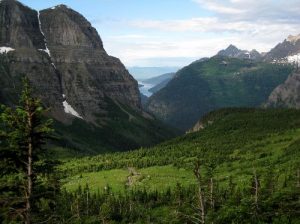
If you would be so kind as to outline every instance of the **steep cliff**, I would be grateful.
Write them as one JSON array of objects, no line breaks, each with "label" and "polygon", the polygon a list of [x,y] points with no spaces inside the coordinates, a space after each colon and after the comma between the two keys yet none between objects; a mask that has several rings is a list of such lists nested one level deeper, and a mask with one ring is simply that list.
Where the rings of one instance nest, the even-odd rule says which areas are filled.
[{"label": "steep cliff", "polygon": [[138,90],[137,83],[118,59],[107,55],[105,51],[101,40],[97,32],[83,16],[64,5],[60,5],[51,9],[44,10],[40,12],[41,29],[45,36],[51,60],[61,75],[62,94],[64,94],[66,99],[86,121],[95,121],[95,111],[104,110],[105,96],[130,106],[138,110],[141,108],[140,95]]},{"label": "steep cliff", "polygon": [[300,59],[300,33],[299,35],[293,36],[291,35],[287,37],[284,41],[278,44],[265,55],[264,60],[267,61],[278,62],[287,63],[285,62],[294,63],[299,63]]},{"label": "steep cliff", "polygon": [[298,73],[292,74],[294,75],[289,76],[287,80],[276,88],[274,90],[269,97],[269,98],[265,106],[268,107],[292,108],[295,108],[300,109],[300,74]]},{"label": "steep cliff", "polygon": [[[44,105],[51,108],[49,115],[55,119],[58,129],[58,135],[67,146],[75,146],[81,148],[85,145],[93,146],[95,150],[100,150],[104,147],[109,148],[126,149],[156,143],[170,136],[167,130],[149,115],[142,111],[139,91],[137,82],[129,73],[119,59],[108,55],[104,49],[102,41],[96,30],[83,16],[64,5],[58,6],[38,12],[14,0],[2,0],[0,6],[0,103],[14,104],[20,91],[22,77],[27,76],[34,88],[36,96],[42,99]],[[81,130],[86,130],[86,134],[80,133]]]},{"label": "steep cliff", "polygon": [[[59,72],[52,66],[49,56],[39,49],[45,49],[44,37],[40,31],[39,26],[38,16],[37,12],[27,7],[16,1],[5,0],[0,2],[0,47],[9,47],[14,50],[1,54],[1,73],[0,77],[1,81],[1,94],[6,102],[13,103],[20,88],[20,81],[23,75],[28,76],[34,87],[38,96],[41,97],[44,103],[47,107],[51,106],[54,115],[59,111],[63,111],[62,103],[63,101],[59,77]],[[8,101],[7,96],[12,99]]]}]

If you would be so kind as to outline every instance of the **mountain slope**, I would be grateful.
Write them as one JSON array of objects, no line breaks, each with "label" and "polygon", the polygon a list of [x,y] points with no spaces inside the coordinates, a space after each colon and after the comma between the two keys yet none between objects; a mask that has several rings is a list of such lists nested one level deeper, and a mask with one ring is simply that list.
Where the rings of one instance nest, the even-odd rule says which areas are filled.
[{"label": "mountain slope", "polygon": [[87,120],[92,122],[96,119],[94,113],[102,109],[101,105],[105,104],[104,98],[105,96],[123,103],[134,108],[141,109],[140,98],[137,86],[137,83],[127,71],[122,63],[116,58],[107,55],[103,47],[102,41],[96,31],[86,19],[78,13],[61,4],[53,9],[44,10],[40,12],[41,29],[45,35],[48,47],[51,53],[51,59],[57,69],[61,75],[62,94],[64,94],[69,104],[74,105],[76,110],[80,114]]},{"label": "mountain slope", "polygon": [[161,74],[172,73],[170,72],[175,72],[180,68],[176,67],[129,67],[128,69],[131,74],[138,80],[141,81],[150,77],[160,76]]},{"label": "mountain slope", "polygon": [[155,86],[149,89],[149,93],[150,92],[154,93],[159,91],[159,90],[163,88],[174,78],[175,74],[176,73],[169,73],[150,79],[143,81],[147,83],[152,82]]},{"label": "mountain slope", "polygon": [[168,80],[165,80],[153,87],[149,89],[149,92],[156,93],[157,92],[166,86],[171,80],[172,79]]},{"label": "mountain slope", "polygon": [[288,63],[286,62],[293,63],[298,62],[299,64],[300,58],[299,56],[300,52],[300,33],[299,35],[293,36],[291,35],[282,42],[277,45],[272,49],[264,56],[264,60],[269,61],[275,62],[279,62]]},{"label": "mountain slope", "polygon": [[[21,87],[21,78],[27,76],[32,84],[36,96],[40,98],[45,106],[51,108],[49,115],[59,123],[62,130],[69,130],[62,133],[72,144],[78,146],[82,149],[86,147],[82,144],[76,144],[77,139],[83,143],[82,136],[73,133],[72,125],[80,123],[89,130],[90,135],[95,137],[94,141],[96,145],[92,148],[104,148],[102,142],[111,142],[115,144],[103,144],[109,148],[115,148],[120,145],[117,141],[124,142],[128,141],[129,148],[156,143],[170,136],[167,130],[149,115],[142,111],[137,81],[130,75],[120,60],[108,55],[105,51],[100,37],[96,31],[83,16],[63,4],[56,7],[38,12],[14,0],[2,0],[0,4],[0,88],[0,103],[12,105],[16,103]],[[122,125],[128,124],[132,128],[125,131],[118,127],[110,124],[118,119]],[[98,134],[100,130],[110,130],[106,136]],[[104,139],[112,136],[119,136],[113,140]],[[144,133],[144,141],[139,140],[141,133]],[[139,117],[137,123],[130,117]],[[13,49],[7,53],[4,49]],[[156,135],[156,129],[162,129]],[[152,130],[151,125],[157,127]],[[98,130],[92,134],[93,130]]]},{"label": "mountain slope", "polygon": [[175,73],[165,73],[167,74],[163,74],[158,76],[156,76],[148,79],[140,80],[144,83],[155,85],[157,85],[167,80],[171,80],[174,76]]},{"label": "mountain slope", "polygon": [[193,63],[177,72],[174,79],[171,80],[169,84],[151,97],[148,101],[146,107],[149,111],[168,124],[179,128],[182,130],[186,130],[192,127],[200,117],[212,110],[225,107],[258,107],[267,100],[274,88],[285,81],[288,76],[292,71],[292,67],[288,65],[271,64],[250,60],[216,56],[206,60]]},{"label": "mountain slope", "polygon": [[295,108],[299,109],[300,107],[300,75],[299,73],[295,73],[288,77],[288,79],[282,84],[275,88],[273,92],[271,93],[267,102],[265,105],[266,107],[270,107],[291,108]]},{"label": "mountain slope", "polygon": [[[76,193],[80,185],[82,190],[87,183],[91,192],[107,195],[104,187],[110,186],[110,193],[120,200],[128,194],[143,198],[139,201],[135,199],[133,205],[140,202],[139,207],[146,208],[145,214],[157,223],[163,221],[167,223],[190,223],[185,219],[177,214],[179,210],[185,217],[195,215],[193,208],[198,203],[197,193],[199,188],[193,173],[195,161],[200,160],[203,194],[206,198],[207,218],[211,216],[215,223],[258,223],[254,218],[252,211],[255,193],[253,189],[254,175],[257,175],[259,182],[259,208],[256,214],[261,217],[259,223],[290,223],[285,220],[299,220],[299,190],[297,184],[299,168],[300,138],[300,110],[270,109],[266,110],[258,109],[226,109],[213,112],[206,116],[202,121],[205,127],[203,130],[180,137],[149,149],[142,149],[130,152],[109,154],[67,161],[59,167],[64,176],[62,182],[69,192]],[[210,214],[210,202],[211,184],[212,178],[214,183],[215,207]],[[118,217],[118,221],[127,220],[130,215],[122,213],[123,209]],[[141,197],[141,192],[155,195],[153,201],[151,196]],[[131,177],[131,185],[126,184]],[[141,221],[146,223],[146,218]],[[161,212],[157,216],[157,210]],[[143,213],[139,211],[139,217]],[[160,193],[162,197],[158,199]]]}]

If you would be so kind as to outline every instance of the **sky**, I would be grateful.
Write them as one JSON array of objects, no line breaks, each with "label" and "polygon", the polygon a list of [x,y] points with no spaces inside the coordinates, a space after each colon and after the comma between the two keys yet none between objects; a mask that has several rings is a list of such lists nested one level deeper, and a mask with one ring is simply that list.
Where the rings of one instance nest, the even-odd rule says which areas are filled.
[{"label": "sky", "polygon": [[32,8],[39,10],[61,4],[65,4],[79,12],[89,20],[99,33],[104,44],[105,49],[109,54],[119,58],[128,67],[136,66],[145,67],[173,66],[182,67],[200,58],[213,56],[220,50],[226,48],[229,44],[233,44],[239,48],[249,50],[256,49],[261,52],[268,51],[291,34],[296,35],[300,34],[300,0],[46,0],[21,0],[21,2]]}]

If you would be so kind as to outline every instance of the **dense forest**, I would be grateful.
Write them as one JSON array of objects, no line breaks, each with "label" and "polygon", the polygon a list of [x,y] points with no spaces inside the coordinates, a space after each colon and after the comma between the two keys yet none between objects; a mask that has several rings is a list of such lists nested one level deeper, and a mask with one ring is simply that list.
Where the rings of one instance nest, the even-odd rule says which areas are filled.
[{"label": "dense forest", "polygon": [[300,217],[300,114],[299,110],[285,109],[224,109],[213,112],[205,116],[202,121],[204,129],[197,132],[184,135],[151,148],[144,148],[134,151],[119,153],[110,153],[94,156],[54,160],[52,146],[45,144],[47,139],[52,137],[51,121],[43,117],[44,110],[39,101],[31,96],[29,89],[25,87],[18,108],[1,107],[1,178],[0,219],[2,223],[180,223],[299,223]]}]

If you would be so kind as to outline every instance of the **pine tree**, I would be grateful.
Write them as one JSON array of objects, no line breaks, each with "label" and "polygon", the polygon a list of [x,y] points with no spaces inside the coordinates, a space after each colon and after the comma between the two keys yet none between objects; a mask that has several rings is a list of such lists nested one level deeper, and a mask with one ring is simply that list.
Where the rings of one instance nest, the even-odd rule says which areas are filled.
[{"label": "pine tree", "polygon": [[196,161],[194,169],[194,174],[197,180],[198,187],[197,198],[198,204],[196,208],[197,208],[198,212],[193,218],[193,223],[198,223],[205,224],[206,215],[205,200],[205,195],[203,183],[203,178],[200,171],[201,167],[199,159],[198,161]]},{"label": "pine tree", "polygon": [[[34,196],[34,191],[37,174],[35,171],[35,164],[43,152],[43,147],[49,134],[53,130],[50,128],[52,121],[50,120],[45,120],[43,116],[46,110],[42,106],[41,101],[32,96],[32,90],[27,79],[25,79],[22,93],[20,98],[19,105],[13,108],[2,106],[2,112],[0,118],[1,161],[1,164],[6,167],[1,174],[1,180],[13,178],[14,190],[5,195],[1,202],[1,204],[5,205],[7,214],[3,215],[9,218],[13,218],[22,219],[25,223],[30,224],[32,221],[32,211]],[[2,182],[1,187],[4,191],[11,187]]]}]

